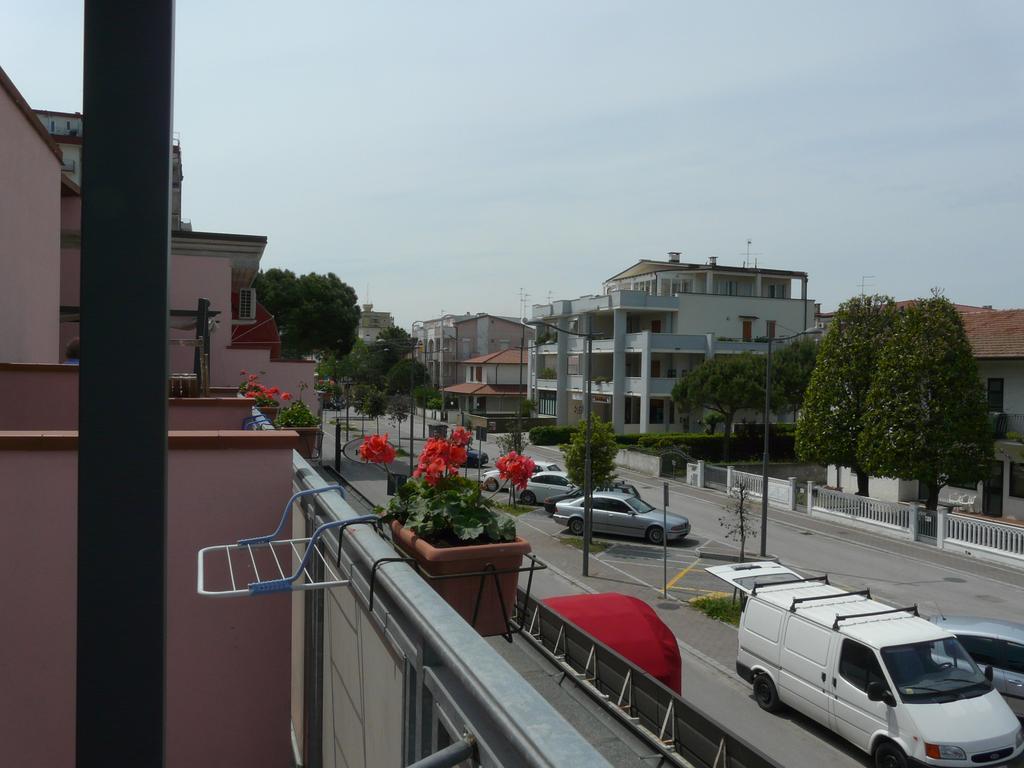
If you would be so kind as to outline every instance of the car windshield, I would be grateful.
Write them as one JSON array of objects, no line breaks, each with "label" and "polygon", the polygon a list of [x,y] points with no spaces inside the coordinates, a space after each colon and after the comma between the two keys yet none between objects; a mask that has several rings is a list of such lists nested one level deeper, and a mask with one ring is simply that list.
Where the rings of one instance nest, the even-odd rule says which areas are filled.
[{"label": "car windshield", "polygon": [[642,514],[649,512],[655,509],[652,505],[636,497],[632,497],[625,500],[627,504],[631,506],[637,513]]},{"label": "car windshield", "polygon": [[989,691],[991,686],[987,679],[956,638],[947,638],[931,641],[883,648],[881,653],[887,669],[900,696],[906,703],[938,703],[979,696]]}]

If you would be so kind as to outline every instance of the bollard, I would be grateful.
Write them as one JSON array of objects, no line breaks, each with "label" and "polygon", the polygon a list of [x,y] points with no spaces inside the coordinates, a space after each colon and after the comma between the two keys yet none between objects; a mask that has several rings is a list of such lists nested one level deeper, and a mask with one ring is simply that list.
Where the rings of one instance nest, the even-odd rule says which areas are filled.
[{"label": "bollard", "polygon": [[814,489],[814,481],[807,481],[806,502],[806,509],[808,516],[811,516],[813,507]]},{"label": "bollard", "polygon": [[705,460],[698,460],[697,487],[701,488],[705,487]]},{"label": "bollard", "polygon": [[789,477],[790,497],[790,511],[797,511],[797,477]]},{"label": "bollard", "polygon": [[733,486],[733,481],[734,467],[730,465],[731,466],[727,466],[727,476],[726,480],[727,492],[731,493]]},{"label": "bollard", "polygon": [[918,520],[920,506],[916,503],[911,503],[909,511],[909,535],[911,541],[916,541],[918,537]]},{"label": "bollard", "polygon": [[943,549],[946,530],[947,517],[949,513],[947,509],[940,507],[937,512],[936,533],[936,545],[938,549]]}]

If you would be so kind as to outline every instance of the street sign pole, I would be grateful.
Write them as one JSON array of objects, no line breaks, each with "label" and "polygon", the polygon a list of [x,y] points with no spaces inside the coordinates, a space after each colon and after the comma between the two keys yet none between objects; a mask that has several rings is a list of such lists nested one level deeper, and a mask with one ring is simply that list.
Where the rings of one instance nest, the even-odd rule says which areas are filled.
[{"label": "street sign pole", "polygon": [[669,503],[669,486],[667,482],[663,482],[663,487],[663,596],[667,599],[668,578],[667,577],[667,535],[668,531],[667,520],[667,511]]}]

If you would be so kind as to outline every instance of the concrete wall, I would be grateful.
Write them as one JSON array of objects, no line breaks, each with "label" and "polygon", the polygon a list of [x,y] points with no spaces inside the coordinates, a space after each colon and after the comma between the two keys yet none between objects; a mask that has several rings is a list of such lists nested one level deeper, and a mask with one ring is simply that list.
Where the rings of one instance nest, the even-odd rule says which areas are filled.
[{"label": "concrete wall", "polygon": [[[770,462],[768,468],[769,477],[784,479],[795,477],[801,483],[812,481],[818,484],[826,483],[827,473],[825,466],[815,464],[793,463],[776,463]],[[737,470],[759,475],[761,474],[761,463],[735,463],[731,462]]]},{"label": "concrete wall", "polygon": [[617,453],[615,459],[616,466],[656,477],[660,476],[661,458],[657,456],[621,448]]},{"label": "concrete wall", "polygon": [[79,370],[77,366],[56,364],[38,365],[0,363],[0,430],[77,430]]},{"label": "concrete wall", "polygon": [[[272,531],[291,492],[293,432],[244,433],[173,433],[170,437],[167,552],[167,765],[173,768],[212,765],[281,766],[290,764],[289,708],[291,599],[287,594],[250,598],[210,599],[196,595],[196,556],[199,548]],[[69,766],[74,764],[76,646],[77,439],[74,433],[0,434],[0,524],[11,545],[0,566],[0,604],[12,620],[5,622],[0,667],[0,741],[5,766]]]},{"label": "concrete wall", "polygon": [[59,332],[60,269],[59,231],[60,227],[61,173],[59,159],[30,121],[38,122],[34,116],[24,114],[5,88],[0,88],[0,362],[53,363],[60,361]]}]

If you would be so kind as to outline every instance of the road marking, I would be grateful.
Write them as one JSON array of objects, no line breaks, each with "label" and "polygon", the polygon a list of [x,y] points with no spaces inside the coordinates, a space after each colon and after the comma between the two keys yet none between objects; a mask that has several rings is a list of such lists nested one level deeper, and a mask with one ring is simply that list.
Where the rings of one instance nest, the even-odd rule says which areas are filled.
[{"label": "road marking", "polygon": [[667,586],[669,588],[673,588],[676,583],[683,578],[700,562],[699,558],[677,573],[673,578],[668,581]]}]

